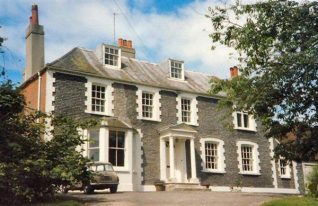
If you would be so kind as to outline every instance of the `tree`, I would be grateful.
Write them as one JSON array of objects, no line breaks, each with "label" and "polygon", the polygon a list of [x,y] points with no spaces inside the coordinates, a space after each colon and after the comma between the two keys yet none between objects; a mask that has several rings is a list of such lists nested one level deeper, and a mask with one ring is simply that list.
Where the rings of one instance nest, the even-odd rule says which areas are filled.
[{"label": "tree", "polygon": [[237,52],[238,66],[240,70],[240,76],[227,80],[213,79],[210,92],[215,93],[222,91],[227,92],[227,97],[223,100],[221,105],[235,105],[236,110],[246,110],[253,114],[264,126],[265,136],[276,138],[282,142],[275,150],[276,158],[280,155],[292,160],[311,160],[318,152],[318,118],[317,114],[318,102],[318,5],[317,1],[309,2],[302,2],[275,0],[269,0],[246,5],[239,3],[211,8],[207,16],[211,19],[214,30],[210,35],[213,43],[213,48],[219,44],[234,48]]},{"label": "tree", "polygon": [[[19,90],[11,81],[5,80],[0,82],[0,192],[1,196],[0,200],[0,204],[4,204],[16,205],[25,202],[30,202],[44,200],[52,196],[59,189],[61,185],[70,185],[75,183],[80,180],[85,181],[89,181],[90,177],[90,173],[87,169],[86,165],[89,160],[83,157],[80,150],[75,149],[84,143],[83,138],[79,135],[78,128],[84,128],[89,125],[81,123],[65,117],[52,117],[38,112],[27,114],[22,111],[25,109],[24,99]],[[44,120],[50,118],[55,129],[47,132],[53,137],[50,141],[44,141],[43,137],[47,131]]]}]

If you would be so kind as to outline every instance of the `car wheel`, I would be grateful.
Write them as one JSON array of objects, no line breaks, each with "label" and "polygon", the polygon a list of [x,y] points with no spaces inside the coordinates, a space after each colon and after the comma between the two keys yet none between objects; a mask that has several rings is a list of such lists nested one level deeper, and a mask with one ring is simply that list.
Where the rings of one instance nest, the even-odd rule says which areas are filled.
[{"label": "car wheel", "polygon": [[116,193],[117,191],[118,185],[110,187],[110,192],[112,193]]},{"label": "car wheel", "polygon": [[88,185],[84,187],[84,192],[85,194],[89,194],[93,193],[94,190]]}]

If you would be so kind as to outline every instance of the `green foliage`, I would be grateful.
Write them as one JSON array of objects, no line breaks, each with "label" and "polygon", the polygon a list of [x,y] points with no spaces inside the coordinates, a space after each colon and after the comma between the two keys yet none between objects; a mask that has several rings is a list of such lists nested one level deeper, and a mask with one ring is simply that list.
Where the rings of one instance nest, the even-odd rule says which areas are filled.
[{"label": "green foliage", "polygon": [[[0,204],[3,203],[14,205],[24,202],[28,202],[44,200],[50,197],[59,189],[61,185],[69,184],[73,184],[79,180],[89,181],[90,173],[85,166],[89,160],[81,156],[81,150],[76,148],[84,143],[83,138],[79,135],[78,128],[85,128],[86,123],[80,123],[68,118],[54,117],[39,113],[31,113],[27,114],[23,112],[24,108],[24,99],[19,90],[9,81],[0,82],[0,168]],[[46,121],[51,121],[54,130],[50,131],[45,127]],[[51,141],[43,141],[46,136],[52,136]]]},{"label": "green foliage", "polygon": [[[248,5],[244,5],[238,2],[234,5],[211,8],[208,16],[211,20],[214,31],[210,36],[214,46],[221,44],[235,49],[238,53],[236,57],[239,62],[240,76],[227,80],[212,79],[211,94],[215,94],[221,91],[227,92],[227,97],[222,102],[235,104],[237,110],[246,110],[253,114],[261,122],[264,127],[266,137],[273,137],[283,141],[275,151],[276,156],[280,155],[292,160],[311,160],[318,151],[318,140],[315,136],[318,132],[318,117],[317,113],[318,101],[318,2],[314,1],[301,3],[292,1],[269,0]],[[292,133],[296,138],[288,141],[286,137]]]},{"label": "green foliage", "polygon": [[314,167],[311,173],[309,174],[308,179],[309,184],[308,185],[309,195],[313,197],[318,197],[318,166],[314,166]]},{"label": "green foliage", "polygon": [[301,197],[291,196],[293,197],[288,197],[277,199],[267,202],[261,205],[263,206],[317,206],[318,204],[318,200],[313,198],[305,197]]}]

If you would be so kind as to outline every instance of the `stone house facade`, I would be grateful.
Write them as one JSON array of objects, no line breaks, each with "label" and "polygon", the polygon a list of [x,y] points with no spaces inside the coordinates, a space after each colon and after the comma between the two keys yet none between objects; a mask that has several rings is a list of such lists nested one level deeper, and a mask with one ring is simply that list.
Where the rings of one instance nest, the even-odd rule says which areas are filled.
[{"label": "stone house facade", "polygon": [[[233,115],[228,116],[225,121],[234,125],[233,129],[226,128],[222,119],[224,112],[216,108],[219,100],[226,94],[208,95],[210,75],[186,70],[184,61],[169,59],[159,65],[135,59],[135,51],[131,41],[119,39],[117,45],[100,44],[95,51],[82,48],[75,48],[57,60],[45,65],[43,59],[31,58],[39,53],[44,57],[44,45],[33,45],[45,43],[38,38],[44,38],[43,27],[38,24],[37,8],[35,4],[32,8],[32,17],[26,34],[27,54],[24,82],[21,87],[30,108],[57,115],[65,115],[80,119],[91,118],[96,119],[100,124],[94,128],[80,130],[84,137],[90,141],[82,146],[84,155],[95,161],[111,162],[120,177],[119,191],[155,191],[154,182],[162,179],[170,189],[182,187],[200,188],[200,184],[210,184],[213,191],[231,191],[236,189],[247,192],[301,193],[303,189],[301,164],[293,162],[288,164],[283,161],[274,162],[273,157],[273,149],[278,142],[263,137],[261,125],[248,113],[233,111]],[[234,66],[231,72],[234,76],[238,73]]]}]

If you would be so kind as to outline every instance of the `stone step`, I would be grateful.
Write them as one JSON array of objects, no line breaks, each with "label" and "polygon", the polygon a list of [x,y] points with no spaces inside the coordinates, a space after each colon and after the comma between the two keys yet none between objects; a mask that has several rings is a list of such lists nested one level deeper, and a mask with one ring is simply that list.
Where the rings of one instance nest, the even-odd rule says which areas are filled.
[{"label": "stone step", "polygon": [[195,183],[166,183],[166,191],[211,191],[211,190],[204,186],[200,186],[199,184]]}]

